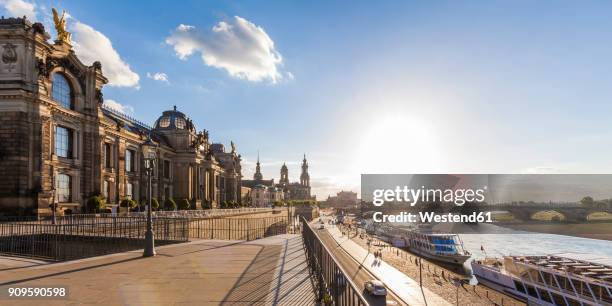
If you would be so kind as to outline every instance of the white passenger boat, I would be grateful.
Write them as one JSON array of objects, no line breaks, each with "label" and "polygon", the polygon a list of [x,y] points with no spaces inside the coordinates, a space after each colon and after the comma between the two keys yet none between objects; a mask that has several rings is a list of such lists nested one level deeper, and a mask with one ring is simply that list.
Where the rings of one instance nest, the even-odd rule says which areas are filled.
[{"label": "white passenger boat", "polygon": [[463,243],[457,234],[439,233],[425,233],[414,230],[405,231],[405,238],[407,247],[410,251],[423,257],[455,265],[461,265],[472,256],[464,247]]},{"label": "white passenger boat", "polygon": [[553,255],[545,256],[506,256],[501,259],[487,259],[472,262],[472,270],[479,282],[496,290],[510,294],[526,302],[530,305],[540,305],[544,306],[563,305],[575,306],[580,305],[612,305],[612,266],[605,264],[563,256]]}]

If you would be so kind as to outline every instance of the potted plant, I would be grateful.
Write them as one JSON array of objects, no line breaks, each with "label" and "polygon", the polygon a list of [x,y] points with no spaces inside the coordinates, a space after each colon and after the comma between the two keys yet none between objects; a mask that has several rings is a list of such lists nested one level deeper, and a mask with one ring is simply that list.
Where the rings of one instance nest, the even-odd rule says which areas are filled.
[{"label": "potted plant", "polygon": [[185,198],[179,202],[178,209],[181,210],[189,210],[191,206],[189,199]]},{"label": "potted plant", "polygon": [[95,195],[90,197],[87,201],[87,210],[92,213],[97,213],[101,211],[105,208],[105,198],[99,195]]},{"label": "potted plant", "polygon": [[168,211],[172,211],[176,210],[177,206],[176,202],[171,198],[167,198],[164,203],[164,210]]}]

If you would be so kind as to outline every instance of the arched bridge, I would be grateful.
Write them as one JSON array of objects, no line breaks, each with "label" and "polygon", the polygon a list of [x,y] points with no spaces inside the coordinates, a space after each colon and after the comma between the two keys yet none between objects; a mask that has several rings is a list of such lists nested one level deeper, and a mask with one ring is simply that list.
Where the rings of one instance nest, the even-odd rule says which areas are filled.
[{"label": "arched bridge", "polygon": [[556,204],[554,203],[549,204],[533,203],[521,203],[519,204],[506,204],[490,205],[490,210],[495,211],[506,211],[516,219],[526,221],[530,220],[549,221],[557,221],[580,222],[589,221],[612,220],[612,210],[609,206],[593,207],[585,207],[579,203]]}]

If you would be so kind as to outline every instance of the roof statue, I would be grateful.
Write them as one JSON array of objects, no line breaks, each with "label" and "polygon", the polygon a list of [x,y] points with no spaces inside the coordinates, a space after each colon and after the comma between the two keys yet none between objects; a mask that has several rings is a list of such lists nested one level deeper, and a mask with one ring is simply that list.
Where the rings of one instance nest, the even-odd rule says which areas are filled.
[{"label": "roof statue", "polygon": [[192,140],[191,147],[197,149],[198,149],[206,143],[208,139],[208,131],[206,130],[202,130],[202,131],[196,134],[194,139]]},{"label": "roof statue", "polygon": [[234,142],[232,141],[230,141],[232,151],[231,152],[231,153],[235,153],[236,151],[236,146]]},{"label": "roof statue", "polygon": [[68,43],[72,42],[71,41],[71,33],[69,33],[66,29],[66,22],[65,11],[62,12],[61,18],[60,18],[56,9],[52,7],[53,18],[54,24],[57,34],[57,40],[60,41]]}]

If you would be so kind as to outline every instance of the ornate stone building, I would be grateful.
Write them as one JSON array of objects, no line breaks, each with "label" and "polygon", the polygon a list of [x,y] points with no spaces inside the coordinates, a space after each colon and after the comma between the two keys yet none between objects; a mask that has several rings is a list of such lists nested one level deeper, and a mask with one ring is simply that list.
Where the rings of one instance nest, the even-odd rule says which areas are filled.
[{"label": "ornate stone building", "polygon": [[[273,198],[277,200],[281,199],[286,200],[316,200],[315,196],[311,196],[310,177],[308,171],[308,164],[305,154],[301,165],[302,171],[300,177],[300,182],[289,182],[288,169],[285,163],[282,166],[280,172],[280,179],[278,184],[274,184],[274,179],[265,180],[262,176],[259,157],[257,158],[256,169],[252,180],[243,180],[242,185],[253,189],[253,194],[251,197],[253,200],[256,195],[255,189],[262,190],[266,187],[266,192],[275,194],[271,195],[268,195],[267,198]],[[283,196],[279,198],[276,194],[278,190],[282,190]]]},{"label": "ornate stone building", "polygon": [[233,142],[231,151],[227,153],[222,144],[211,144],[206,129],[198,133],[191,119],[175,108],[164,112],[152,127],[103,106],[102,88],[107,82],[100,62],[95,62],[90,66],[83,64],[73,52],[69,36],[64,29],[58,28],[59,38],[52,44],[48,42],[50,36],[39,22],[32,24],[23,18],[0,19],[0,50],[2,57],[0,64],[0,214],[50,214],[50,203],[58,203],[60,213],[64,211],[81,212],[89,196],[100,194],[106,197],[108,203],[116,204],[124,197],[131,197],[139,201],[145,197],[147,184],[141,146],[150,137],[158,146],[158,159],[152,186],[154,196],[161,201],[167,198],[189,199],[194,207],[214,206],[223,201],[241,201],[241,157],[237,154]]}]

